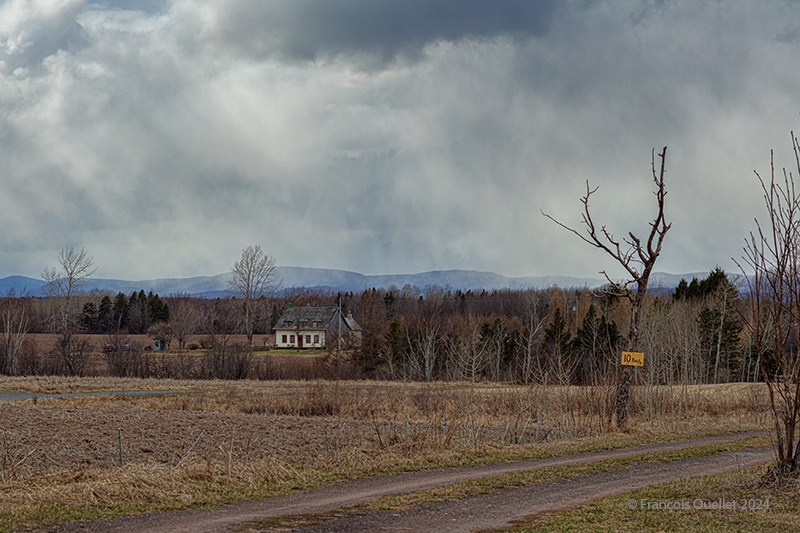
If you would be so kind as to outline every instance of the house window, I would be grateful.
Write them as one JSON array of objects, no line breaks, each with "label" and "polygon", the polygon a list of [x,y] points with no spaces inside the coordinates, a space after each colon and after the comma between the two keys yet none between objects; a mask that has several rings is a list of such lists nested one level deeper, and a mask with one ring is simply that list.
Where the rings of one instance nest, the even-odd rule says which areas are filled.
[{"label": "house window", "polygon": [[287,343],[287,335],[282,335],[282,343],[285,344]]},{"label": "house window", "polygon": [[284,327],[291,327],[292,325],[292,321],[290,320],[285,320],[284,323]]},{"label": "house window", "polygon": [[313,320],[312,325],[314,328],[318,328],[319,327],[319,323],[318,321],[314,321]]},{"label": "house window", "polygon": [[290,337],[290,343],[293,344],[295,343],[295,337],[296,336],[292,335]]},{"label": "house window", "polygon": [[308,344],[312,343],[311,342],[311,335],[306,335],[305,343],[306,342]]},{"label": "house window", "polygon": [[320,336],[318,335],[314,335],[314,342],[315,344],[319,344],[320,340]]}]

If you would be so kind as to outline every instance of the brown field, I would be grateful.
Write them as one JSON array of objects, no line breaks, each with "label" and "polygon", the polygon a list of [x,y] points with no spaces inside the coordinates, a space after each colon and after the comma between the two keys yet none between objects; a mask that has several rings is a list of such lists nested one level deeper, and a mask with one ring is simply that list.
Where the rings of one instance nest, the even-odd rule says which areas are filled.
[{"label": "brown field", "polygon": [[[36,334],[29,334],[25,336],[31,339],[36,345],[38,351],[46,351],[56,344],[57,338],[57,334],[50,334],[38,333]],[[147,346],[152,346],[154,338],[150,335],[124,335],[126,342],[132,346],[144,347]],[[111,336],[104,334],[93,334],[86,335],[95,351],[100,352],[104,346],[108,343]],[[254,335],[253,340],[253,346],[258,348],[274,344],[274,335]],[[205,335],[191,335],[187,344],[187,346],[195,345],[200,346]],[[232,335],[230,339],[230,344],[246,344],[246,335]]]},{"label": "brown field", "polygon": [[[95,378],[0,378],[0,389],[44,393],[137,390],[186,391],[162,395],[41,398],[0,404],[0,528],[53,523],[73,517],[113,515],[145,509],[183,508],[288,492],[336,479],[401,470],[472,464],[634,444],[731,431],[769,428],[764,385],[746,384],[635,388],[631,405],[632,424],[622,433],[608,426],[609,388],[523,386],[504,384],[299,381],[196,381]],[[120,463],[120,429],[122,437],[122,467]]]},{"label": "brown field", "polygon": [[[320,350],[274,349],[274,335],[253,335],[253,376],[262,379],[308,379],[340,377],[324,365],[321,357],[328,354]],[[108,344],[123,343],[135,348],[152,347],[154,338],[149,335],[125,335],[118,339],[105,334],[81,335],[88,340],[91,351],[87,354],[87,363],[83,372],[83,376],[98,377],[110,375],[108,364],[104,357],[103,348]],[[184,351],[180,354],[176,348],[177,344],[174,340],[169,351],[147,352],[153,361],[153,366],[167,371],[160,377],[173,377],[169,369],[174,367],[173,363],[180,359],[189,368],[198,369],[202,364],[202,360],[209,350],[201,348],[210,341],[206,335],[194,335],[189,337]],[[31,334],[26,337],[31,341],[34,351],[39,354],[45,354],[53,350],[57,343],[58,336],[54,334]],[[247,344],[245,335],[232,335],[227,341],[229,346],[243,346]]]}]

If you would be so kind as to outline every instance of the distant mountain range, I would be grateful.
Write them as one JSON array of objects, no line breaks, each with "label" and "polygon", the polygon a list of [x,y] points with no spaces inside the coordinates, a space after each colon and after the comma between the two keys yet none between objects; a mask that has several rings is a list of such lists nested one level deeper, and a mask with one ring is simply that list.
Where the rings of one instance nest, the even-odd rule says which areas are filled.
[{"label": "distant mountain range", "polygon": [[[453,290],[481,290],[541,288],[556,286],[563,288],[580,287],[598,287],[606,284],[606,280],[599,278],[580,278],[561,276],[537,276],[509,278],[495,273],[465,270],[432,271],[415,274],[369,275],[341,270],[297,267],[278,267],[275,272],[283,290],[301,287],[318,288],[329,291],[358,292],[372,288],[400,288],[409,285],[424,289],[430,286],[444,287]],[[84,289],[88,292],[94,290],[128,294],[142,290],[165,296],[178,293],[207,298],[225,297],[230,272],[214,276],[130,281],[111,279],[89,279]],[[0,296],[12,291],[17,295],[42,296],[45,283],[43,280],[21,276],[11,276],[0,279]],[[651,275],[650,287],[654,289],[673,290],[682,278],[689,281],[694,277],[701,279],[707,276],[708,272],[677,275],[656,272]]]}]

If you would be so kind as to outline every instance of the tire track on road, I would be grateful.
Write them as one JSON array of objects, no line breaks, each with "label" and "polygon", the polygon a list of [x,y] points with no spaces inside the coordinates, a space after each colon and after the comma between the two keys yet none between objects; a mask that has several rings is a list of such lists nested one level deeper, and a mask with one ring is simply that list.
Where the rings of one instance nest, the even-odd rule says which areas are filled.
[{"label": "tire track on road", "polygon": [[[532,470],[573,465],[626,457],[647,453],[673,451],[692,447],[738,441],[767,432],[746,432],[635,446],[610,450],[569,454],[553,457],[433,471],[419,471],[407,473],[376,476],[337,484],[292,495],[238,503],[212,510],[180,511],[136,515],[108,521],[94,520],[67,523],[55,528],[56,532],[131,532],[182,533],[229,531],[235,525],[276,517],[324,513],[384,497],[430,489],[464,481]],[[732,463],[731,453],[738,453],[740,457],[751,457],[739,452],[726,452],[703,458],[709,461],[708,468],[712,468],[715,457],[729,470],[738,468],[739,463]],[[772,447],[760,448],[749,461],[768,462],[772,456]],[[662,464],[665,471],[672,469],[682,470],[683,460]],[[650,465],[642,465],[617,472],[635,472]],[[476,523],[471,514],[465,517],[459,514],[468,523]],[[538,512],[525,508],[525,516]],[[619,487],[631,486],[618,479]],[[455,503],[471,502],[476,496]],[[652,472],[651,479],[663,479]],[[639,487],[621,489],[616,494]],[[471,529],[452,529],[452,531],[468,531]],[[543,487],[540,483],[531,487]],[[420,506],[413,509],[421,509],[428,506]],[[426,531],[440,531],[435,528]],[[404,515],[410,520],[412,515]]]}]

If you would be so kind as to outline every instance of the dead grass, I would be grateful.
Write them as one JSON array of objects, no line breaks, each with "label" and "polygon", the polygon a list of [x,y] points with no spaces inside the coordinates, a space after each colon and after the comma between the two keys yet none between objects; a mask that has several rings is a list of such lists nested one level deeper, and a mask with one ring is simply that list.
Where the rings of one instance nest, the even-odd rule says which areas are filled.
[{"label": "dead grass", "polygon": [[[137,511],[197,507],[300,490],[334,480],[385,472],[486,463],[611,448],[725,432],[768,428],[766,400],[756,383],[685,388],[677,408],[677,396],[667,388],[636,389],[631,408],[632,422],[624,432],[608,431],[603,389],[478,384],[473,398],[467,383],[443,383],[255,381],[193,381],[93,378],[0,378],[0,388],[36,392],[79,392],[105,390],[184,390],[188,392],[159,396],[111,396],[29,400],[0,405],[0,465],[0,526],[15,529],[79,517],[110,516]],[[123,436],[123,467],[119,467],[119,427]]]},{"label": "dead grass", "polygon": [[[764,477],[768,466],[760,468],[687,479],[661,485],[657,485],[613,497],[601,499],[570,510],[539,515],[533,519],[519,523],[508,531],[530,532],[549,531],[562,531],[640,533],[669,531],[758,532],[800,531],[800,482],[796,481],[780,490],[771,489],[758,482]],[[643,500],[654,502],[686,503],[689,508],[676,510],[656,509],[642,510],[639,503]],[[718,502],[723,498],[728,502],[736,502],[736,509],[697,509],[694,502]],[[628,508],[629,499],[637,502],[637,509]],[[750,507],[762,507],[742,509],[743,501]]]},{"label": "dead grass", "polygon": [[107,391],[169,390],[194,389],[200,382],[206,387],[212,388],[228,382],[218,381],[209,381],[205,382],[191,381],[129,378],[95,377],[87,377],[81,378],[58,376],[39,376],[31,377],[9,376],[0,376],[0,390],[7,391],[15,391],[45,394],[62,394]]},{"label": "dead grass", "polygon": [[2,488],[3,500],[0,506],[0,527],[15,530],[59,523],[65,516],[70,518],[113,517],[138,511],[153,511],[221,505],[228,502],[290,493],[301,488],[309,488],[337,479],[336,474],[314,469],[297,469],[275,459],[264,459],[247,463],[226,460],[223,449],[215,456],[192,459],[175,465],[153,464],[132,464],[121,468],[96,470],[89,469],[43,476],[25,483],[7,484]]},{"label": "dead grass", "polygon": [[[4,378],[0,379],[0,389],[45,393],[72,393],[96,391],[149,390],[178,390],[195,391],[192,395],[132,397],[87,397],[53,400],[39,399],[37,404],[102,408],[136,408],[160,410],[182,410],[299,416],[334,416],[355,420],[377,420],[401,424],[426,424],[445,428],[462,423],[465,414],[471,412],[476,422],[477,441],[481,441],[482,432],[496,433],[501,430],[504,443],[536,442],[605,434],[609,431],[606,404],[611,391],[598,387],[516,386],[492,383],[478,384],[472,400],[468,384],[447,382],[405,384],[396,382],[342,381],[228,381],[45,377],[41,378]],[[732,384],[687,386],[683,392],[671,387],[637,387],[632,394],[631,417],[635,425],[672,431],[741,429],[765,426],[769,423],[766,394],[762,384]]]}]

